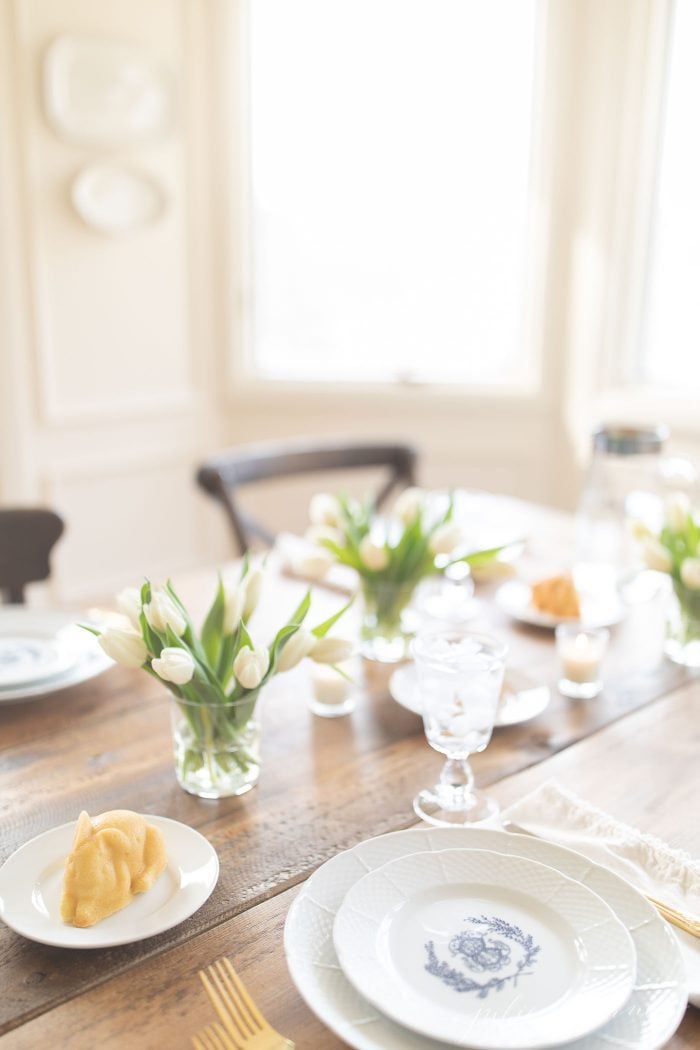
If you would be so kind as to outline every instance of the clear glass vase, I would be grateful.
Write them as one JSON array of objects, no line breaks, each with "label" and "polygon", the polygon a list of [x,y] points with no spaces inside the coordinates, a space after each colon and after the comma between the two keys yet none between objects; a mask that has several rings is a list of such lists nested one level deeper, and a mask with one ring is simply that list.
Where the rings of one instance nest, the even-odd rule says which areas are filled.
[{"label": "clear glass vase", "polygon": [[408,654],[408,646],[414,629],[408,609],[415,589],[415,583],[379,581],[367,578],[362,580],[363,610],[361,636],[361,652],[366,659],[386,663],[394,663],[405,659]]},{"label": "clear glass vase", "polygon": [[696,668],[700,667],[700,591],[688,588],[679,580],[673,579],[673,587],[675,598],[671,599],[667,619],[665,653],[674,662],[687,667]]},{"label": "clear glass vase", "polygon": [[209,703],[173,698],[171,705],[175,771],[178,782],[183,789],[193,795],[211,799],[240,795],[250,790],[257,782],[260,771],[260,726],[255,714],[257,695],[252,693],[240,700],[228,703]]}]

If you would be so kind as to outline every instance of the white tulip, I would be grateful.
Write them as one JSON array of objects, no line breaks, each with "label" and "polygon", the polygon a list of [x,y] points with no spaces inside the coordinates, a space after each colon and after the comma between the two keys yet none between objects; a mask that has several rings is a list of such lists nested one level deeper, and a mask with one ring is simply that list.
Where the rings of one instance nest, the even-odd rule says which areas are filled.
[{"label": "white tulip", "polygon": [[628,520],[627,526],[629,533],[633,539],[639,542],[652,535],[648,526],[643,522],[637,519]]},{"label": "white tulip", "polygon": [[269,654],[267,648],[262,646],[257,646],[252,649],[248,646],[244,646],[239,651],[233,663],[233,672],[239,683],[246,689],[254,689],[259,686],[269,667]]},{"label": "white tulip", "polygon": [[143,608],[147,621],[154,630],[164,634],[168,626],[179,637],[183,636],[187,625],[185,619],[177,606],[169,595],[164,590],[155,590],[152,594],[150,603],[145,604]]},{"label": "white tulip", "polygon": [[236,587],[226,586],[225,591],[223,623],[223,633],[226,635],[233,633],[238,627],[244,612],[246,597],[245,589],[242,587]]},{"label": "white tulip", "polygon": [[436,555],[441,554],[451,554],[463,539],[463,532],[458,524],[451,522],[446,522],[436,528],[430,538],[429,545],[431,552]]},{"label": "white tulip", "polygon": [[387,567],[389,563],[389,553],[385,546],[376,544],[371,538],[370,535],[366,535],[362,540],[359,546],[359,553],[362,560],[367,567],[372,571],[380,571]]},{"label": "white tulip", "polygon": [[108,656],[121,665],[133,668],[142,667],[148,656],[148,652],[142,637],[130,628],[108,627],[98,638],[99,643]]},{"label": "white tulip", "polygon": [[670,572],[672,567],[672,563],[670,555],[668,551],[658,540],[651,536],[648,536],[643,539],[642,548],[645,562],[648,568],[662,572]]},{"label": "white tulip", "polygon": [[687,558],[681,563],[680,572],[681,579],[685,586],[693,590],[700,589],[700,558]]},{"label": "white tulip", "polygon": [[317,545],[321,545],[325,541],[330,542],[337,546],[341,547],[345,544],[345,539],[341,530],[328,525],[312,525],[305,531],[305,539],[312,544]]},{"label": "white tulip", "polygon": [[409,524],[415,520],[421,512],[424,506],[426,494],[424,490],[414,486],[406,489],[399,495],[394,504],[393,509],[393,514],[405,524]]},{"label": "white tulip", "polygon": [[316,580],[322,579],[335,563],[333,555],[327,550],[323,548],[318,549],[300,558],[295,562],[294,567],[295,571],[303,577]]},{"label": "white tulip", "polygon": [[179,685],[187,684],[193,677],[195,669],[195,663],[190,653],[184,649],[177,647],[165,647],[162,651],[160,657],[152,659],[151,664],[152,668],[162,680]]},{"label": "white tulip", "polygon": [[354,646],[352,641],[341,638],[327,637],[317,639],[313,648],[309,654],[312,660],[317,663],[324,664],[331,664],[336,665],[348,659],[353,653]]},{"label": "white tulip", "polygon": [[680,533],[686,529],[690,512],[690,502],[688,496],[683,492],[676,492],[668,497],[665,503],[666,518],[668,525],[673,532]]},{"label": "white tulip", "polygon": [[291,669],[301,662],[313,649],[317,641],[316,637],[308,630],[302,627],[297,630],[286,642],[280,652],[277,663],[277,670],[283,672]]},{"label": "white tulip", "polygon": [[336,498],[326,493],[317,493],[311,499],[309,507],[309,518],[313,524],[320,525],[339,526],[341,518],[339,504]]},{"label": "white tulip", "polygon": [[140,632],[141,598],[139,589],[135,587],[125,587],[116,597],[116,602],[118,610],[125,616],[133,627]]},{"label": "white tulip", "polygon": [[264,577],[263,571],[258,567],[249,571],[242,582],[241,588],[244,592],[243,618],[247,621],[254,612],[257,607],[261,594]]}]

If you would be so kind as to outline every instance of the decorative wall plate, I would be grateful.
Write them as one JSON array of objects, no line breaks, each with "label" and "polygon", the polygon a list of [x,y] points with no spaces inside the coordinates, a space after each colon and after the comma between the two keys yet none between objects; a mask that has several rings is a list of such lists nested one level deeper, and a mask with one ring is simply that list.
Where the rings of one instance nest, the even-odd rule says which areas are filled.
[{"label": "decorative wall plate", "polygon": [[142,142],[165,134],[172,126],[174,114],[174,84],[172,75],[137,45],[109,38],[78,35],[61,35],[48,48],[44,64],[44,100],[47,117],[54,131],[61,137],[81,145],[112,147]]},{"label": "decorative wall plate", "polygon": [[114,235],[124,234],[156,220],[165,210],[165,196],[158,183],[150,177],[130,167],[116,163],[102,163],[88,166],[79,173],[71,188],[71,199],[75,210],[82,220],[92,229],[103,234]]}]

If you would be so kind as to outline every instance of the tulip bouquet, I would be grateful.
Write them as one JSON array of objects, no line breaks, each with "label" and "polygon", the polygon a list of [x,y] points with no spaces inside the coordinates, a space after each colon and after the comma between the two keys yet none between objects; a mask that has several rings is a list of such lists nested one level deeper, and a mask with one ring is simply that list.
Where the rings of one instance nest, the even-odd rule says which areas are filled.
[{"label": "tulip bouquet", "polygon": [[636,536],[640,540],[645,561],[649,568],[669,574],[678,603],[677,615],[669,622],[667,654],[679,662],[700,666],[700,523],[694,516],[688,496],[682,492],[678,492],[666,499],[664,524],[657,534],[639,523],[635,529]]},{"label": "tulip bouquet", "polygon": [[311,525],[306,534],[317,550],[306,561],[315,574],[322,575],[336,562],[352,567],[359,576],[364,600],[363,651],[370,658],[389,661],[401,659],[405,655],[406,635],[402,621],[417,584],[428,576],[439,573],[460,562],[470,566],[484,564],[501,551],[501,546],[478,552],[464,553],[465,536],[462,527],[453,520],[453,497],[441,498],[413,486],[399,495],[389,515],[378,515],[372,500],[360,502],[345,497],[319,493],[312,498],[309,510]]},{"label": "tulip bouquet", "polygon": [[253,640],[247,624],[258,603],[263,581],[262,568],[251,569],[245,560],[239,580],[232,587],[220,577],[215,595],[200,632],[195,631],[190,615],[170,582],[163,588],[155,588],[147,580],[141,588],[127,588],[116,598],[121,620],[100,630],[88,626],[106,653],[120,664],[145,670],[174,694],[173,725],[177,777],[181,785],[192,793],[205,797],[239,794],[253,786],[259,774],[259,725],[253,714],[261,689],[277,673],[288,671],[307,656],[316,662],[336,665],[349,657],[353,643],[328,634],[348,605],[310,630],[303,625],[311,605],[309,592],[267,645]]}]

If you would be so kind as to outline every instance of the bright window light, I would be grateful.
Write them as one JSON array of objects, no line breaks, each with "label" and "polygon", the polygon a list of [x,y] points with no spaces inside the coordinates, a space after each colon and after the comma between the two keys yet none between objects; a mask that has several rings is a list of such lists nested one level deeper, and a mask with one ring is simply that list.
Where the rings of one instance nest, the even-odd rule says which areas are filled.
[{"label": "bright window light", "polygon": [[655,210],[648,262],[646,312],[639,362],[642,382],[679,391],[700,390],[700,206],[700,140],[697,134],[697,102],[700,97],[700,68],[697,45],[700,38],[700,4],[695,0],[676,0],[670,45],[666,105],[659,155]]},{"label": "bright window light", "polygon": [[503,388],[531,375],[532,351],[525,321],[533,115],[538,0],[254,0],[250,4],[250,90],[252,210],[252,354],[255,372],[270,379],[451,382]]}]

